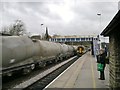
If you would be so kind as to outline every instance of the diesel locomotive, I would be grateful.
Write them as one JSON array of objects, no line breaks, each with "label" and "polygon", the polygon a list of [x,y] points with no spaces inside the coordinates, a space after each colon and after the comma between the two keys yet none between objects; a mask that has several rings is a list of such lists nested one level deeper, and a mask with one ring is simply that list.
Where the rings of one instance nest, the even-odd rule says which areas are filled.
[{"label": "diesel locomotive", "polygon": [[86,54],[86,50],[85,46],[81,45],[80,44],[77,48],[77,56],[81,57],[85,52]]}]

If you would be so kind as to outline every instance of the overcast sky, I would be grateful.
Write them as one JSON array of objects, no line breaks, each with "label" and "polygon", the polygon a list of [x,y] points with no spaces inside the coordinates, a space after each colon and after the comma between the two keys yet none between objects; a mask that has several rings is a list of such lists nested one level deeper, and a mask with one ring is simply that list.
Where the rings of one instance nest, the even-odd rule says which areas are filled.
[{"label": "overcast sky", "polygon": [[[0,4],[0,21],[2,21],[2,24],[0,24],[0,28],[4,26],[8,26],[11,24],[12,24],[18,19],[22,20],[25,24],[27,31],[33,34],[41,34],[45,32],[45,27],[47,26],[49,30],[49,34],[51,35],[55,34],[64,35],[87,35],[100,34],[103,30],[108,24],[112,19],[114,17],[118,10],[118,1],[120,0],[110,0],[106,1],[102,0],[98,1],[100,0],[39,0],[41,1],[35,0],[30,0],[29,2],[25,0],[24,1],[20,0],[20,3],[19,0],[15,1],[16,0],[12,0],[12,2],[6,0],[2,0],[2,1]],[[101,13],[101,28],[100,25],[100,16],[97,15],[97,13]],[[44,24],[42,27],[41,24]]]}]

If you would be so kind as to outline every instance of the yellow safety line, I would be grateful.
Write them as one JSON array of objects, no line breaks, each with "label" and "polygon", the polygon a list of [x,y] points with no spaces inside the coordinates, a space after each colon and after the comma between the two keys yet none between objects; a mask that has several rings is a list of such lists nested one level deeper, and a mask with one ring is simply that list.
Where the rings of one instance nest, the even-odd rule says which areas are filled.
[{"label": "yellow safety line", "polygon": [[92,61],[92,58],[91,60],[91,64],[92,74],[93,86],[94,90],[96,87],[96,85],[94,72]]}]

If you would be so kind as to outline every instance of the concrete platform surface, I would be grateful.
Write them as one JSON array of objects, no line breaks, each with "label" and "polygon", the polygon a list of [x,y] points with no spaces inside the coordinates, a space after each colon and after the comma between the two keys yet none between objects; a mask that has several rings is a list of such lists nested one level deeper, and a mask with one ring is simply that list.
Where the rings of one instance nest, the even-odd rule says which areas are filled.
[{"label": "concrete platform surface", "polygon": [[97,71],[97,65],[96,60],[92,55],[91,57],[91,53],[89,52],[87,53],[81,57],[72,65],[64,72],[60,75],[47,86],[46,88],[109,88],[108,81],[109,83],[109,65],[106,65],[105,72],[105,80],[101,80],[97,79],[99,78],[99,71]]}]

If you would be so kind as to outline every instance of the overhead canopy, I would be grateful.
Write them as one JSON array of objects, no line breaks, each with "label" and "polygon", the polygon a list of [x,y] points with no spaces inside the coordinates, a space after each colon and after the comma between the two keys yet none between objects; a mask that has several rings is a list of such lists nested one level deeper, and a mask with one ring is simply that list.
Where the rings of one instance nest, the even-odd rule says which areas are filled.
[{"label": "overhead canopy", "polygon": [[111,32],[116,32],[116,30],[120,30],[115,28],[120,27],[120,9],[118,12],[112,20],[108,25],[103,31],[101,34],[101,35],[105,36],[109,36]]}]

